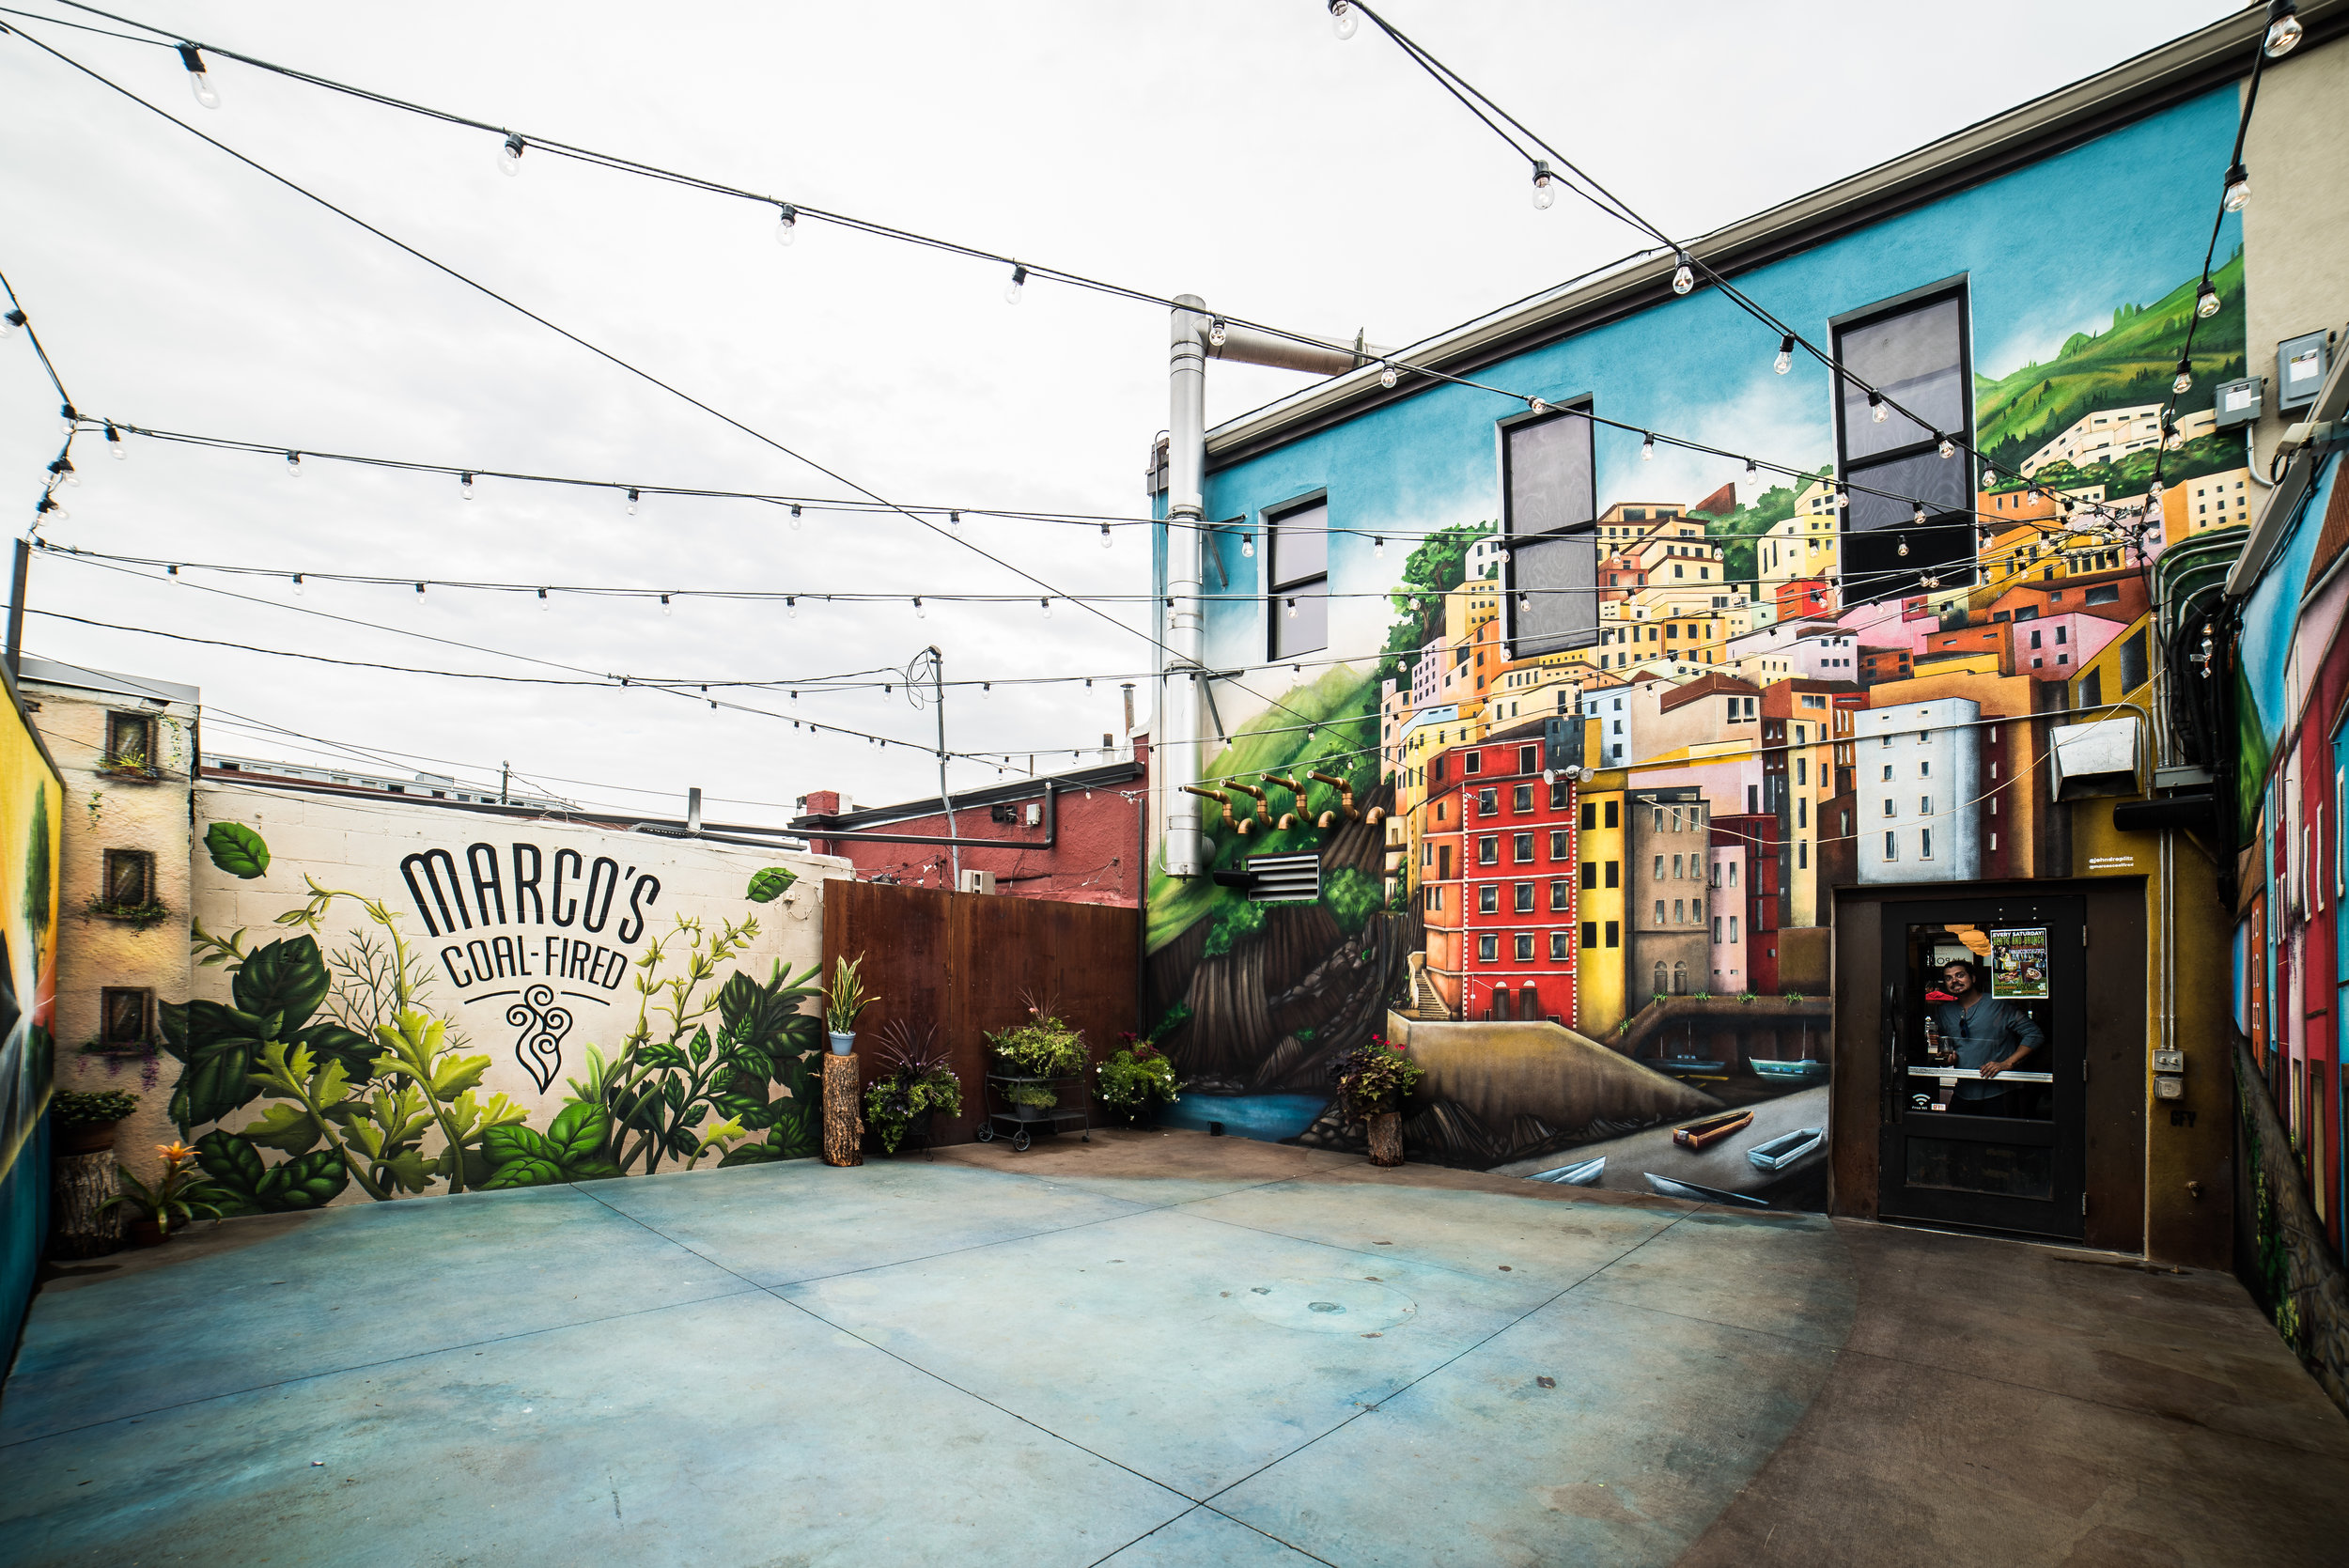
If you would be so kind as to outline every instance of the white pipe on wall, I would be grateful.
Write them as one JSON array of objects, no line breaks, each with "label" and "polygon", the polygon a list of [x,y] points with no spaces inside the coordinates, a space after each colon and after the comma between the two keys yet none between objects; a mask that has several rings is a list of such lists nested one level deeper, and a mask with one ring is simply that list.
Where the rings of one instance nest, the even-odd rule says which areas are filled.
[{"label": "white pipe on wall", "polygon": [[1170,404],[1166,526],[1168,621],[1165,641],[1170,650],[1160,720],[1163,732],[1158,755],[1165,814],[1164,861],[1169,876],[1197,876],[1204,870],[1198,800],[1181,786],[1198,782],[1201,740],[1199,673],[1203,649],[1202,588],[1205,451],[1204,364],[1207,318],[1204,300],[1189,294],[1178,296],[1170,322]]}]

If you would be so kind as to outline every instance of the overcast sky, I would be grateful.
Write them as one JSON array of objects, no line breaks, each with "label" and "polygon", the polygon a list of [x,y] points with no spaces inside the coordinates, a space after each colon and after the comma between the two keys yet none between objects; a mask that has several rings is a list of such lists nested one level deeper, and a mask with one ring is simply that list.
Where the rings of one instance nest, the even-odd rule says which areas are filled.
[{"label": "overcast sky", "polygon": [[[1625,254],[1634,237],[1570,199],[1533,211],[1522,164],[1369,27],[1340,43],[1320,0],[622,7],[599,4],[366,8],[118,0],[134,18],[319,74],[544,135],[1306,330],[1400,345]],[[774,210],[538,155],[501,179],[497,141],[215,59],[219,110],[197,106],[174,53],[25,22],[26,30],[268,167],[894,502],[1141,515],[1147,443],[1166,421],[1164,312],[1041,283],[1007,307],[1003,269],[805,222],[789,250],[773,243]],[[230,454],[136,441],[119,465],[85,436],[54,542],[123,555],[265,567],[285,576],[246,582],[194,571],[151,583],[94,565],[37,558],[31,605],[111,625],[428,669],[561,675],[514,654],[614,675],[785,681],[893,665],[937,643],[952,680],[1093,674],[1099,682],[949,693],[951,748],[1068,754],[1124,728],[1116,680],[1150,667],[1146,642],[1072,607],[849,605],[625,601],[311,582],[295,598],[294,571],[646,588],[1035,593],[1020,578],[902,519],[809,514],[800,531],[757,502],[649,498],[633,519],[617,494],[484,481],[469,504],[454,480]],[[842,487],[449,279],[14,39],[0,39],[0,258],[82,411],[147,427],[437,463],[704,488],[838,496]],[[2232,8],[2205,1],[1640,5],[1388,0],[1390,17],[1674,234],[1697,233],[1854,172],[2206,23]],[[699,784],[714,819],[775,823],[811,788],[882,804],[935,788],[931,759],[650,691],[526,686],[339,667],[31,616],[31,652],[202,687],[208,752],[493,778],[500,763],[571,800],[674,815]],[[1147,534],[965,520],[963,535],[1069,593],[1147,593]],[[20,334],[0,344],[0,492],[25,520],[60,439],[54,396]],[[744,703],[928,745],[935,719],[897,696],[748,693]],[[1208,377],[1211,422],[1293,390],[1294,375],[1216,364]],[[957,787],[995,782],[992,767],[959,763]]]}]

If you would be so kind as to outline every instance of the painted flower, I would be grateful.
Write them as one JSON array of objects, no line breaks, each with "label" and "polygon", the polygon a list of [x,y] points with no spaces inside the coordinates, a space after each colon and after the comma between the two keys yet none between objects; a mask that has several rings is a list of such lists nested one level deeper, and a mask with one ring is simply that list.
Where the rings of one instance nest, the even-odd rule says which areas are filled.
[{"label": "painted flower", "polygon": [[196,1150],[178,1141],[173,1141],[156,1146],[159,1156],[173,1165],[181,1164],[194,1157]]}]

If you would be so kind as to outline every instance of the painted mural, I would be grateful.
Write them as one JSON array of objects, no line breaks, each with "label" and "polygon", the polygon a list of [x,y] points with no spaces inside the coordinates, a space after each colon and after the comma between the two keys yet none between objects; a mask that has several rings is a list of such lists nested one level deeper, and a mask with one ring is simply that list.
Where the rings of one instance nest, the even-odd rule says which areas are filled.
[{"label": "painted mural", "polygon": [[52,1094],[57,943],[58,851],[63,827],[64,784],[32,730],[10,685],[7,712],[0,716],[0,1343],[11,1344],[32,1286],[43,1239],[48,1176],[38,1133]]},{"label": "painted mural", "polygon": [[[1185,1115],[1257,1136],[1360,1148],[1329,1099],[1332,1066],[1375,1033],[1404,1046],[1428,1071],[1405,1122],[1414,1157],[1632,1190],[1696,1191],[1783,1207],[1825,1202],[1836,887],[2010,881],[2145,870],[2074,822],[2074,800],[2138,792],[2150,741],[2151,563],[2184,539],[2247,521],[2252,491],[2241,429],[2219,429],[2214,389],[2245,370],[2241,254],[2215,273],[2218,310],[2197,315],[2204,196],[2232,132],[2231,100],[2217,96],[1741,278],[1740,285],[1936,422],[1886,421],[1811,365],[1772,365],[1773,340],[1708,289],[1477,371],[1480,381],[1599,418],[1577,464],[1520,486],[1542,446],[1519,441],[1528,403],[1438,385],[1211,474],[1207,544],[1206,661],[1217,670],[1202,728],[1226,738],[1201,769],[1216,870],[1237,871],[1261,853],[1318,852],[1320,897],[1271,905],[1207,878],[1153,879],[1148,937],[1154,1029],[1192,1087]],[[1917,932],[1912,956],[1923,1002],[1919,1110],[2040,1115],[2048,999],[2004,990],[1991,933],[1961,922]],[[1257,539],[1306,520],[1328,532],[1325,645],[1296,647]],[[1560,576],[1532,518],[1579,483],[1593,551],[1582,579]],[[1641,440],[1645,425],[1765,465]],[[1577,593],[1596,605],[1571,627],[1551,606]],[[1942,431],[1963,431],[1984,461],[1935,445]],[[2010,1020],[1995,1050],[1975,1036],[1989,1017]]]},{"label": "painted mural", "polygon": [[[169,1111],[225,1213],[276,1212],[432,1192],[497,1189],[812,1157],[820,1143],[814,1059],[821,1044],[813,962],[795,968],[762,931],[801,874],[786,866],[740,866],[733,901],[696,896],[679,910],[676,870],[659,842],[500,818],[449,829],[445,814],[422,814],[404,837],[386,835],[379,866],[300,869],[298,898],[200,892],[191,937],[200,968],[225,979],[225,996],[167,1001],[159,1009],[164,1050],[178,1065]],[[257,883],[272,871],[271,843],[256,822],[216,818],[202,836],[215,885]],[[233,908],[242,919],[281,901],[263,926],[208,928],[205,912]],[[270,806],[280,818],[351,808],[323,800]],[[316,825],[287,829],[316,843]]]}]

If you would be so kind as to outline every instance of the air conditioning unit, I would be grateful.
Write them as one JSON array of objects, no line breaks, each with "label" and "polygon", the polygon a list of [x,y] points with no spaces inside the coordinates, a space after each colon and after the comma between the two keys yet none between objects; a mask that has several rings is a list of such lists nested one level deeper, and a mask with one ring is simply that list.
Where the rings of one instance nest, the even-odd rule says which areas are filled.
[{"label": "air conditioning unit", "polygon": [[996,891],[995,874],[989,871],[975,869],[967,869],[960,872],[957,890],[963,893],[993,894]]}]

